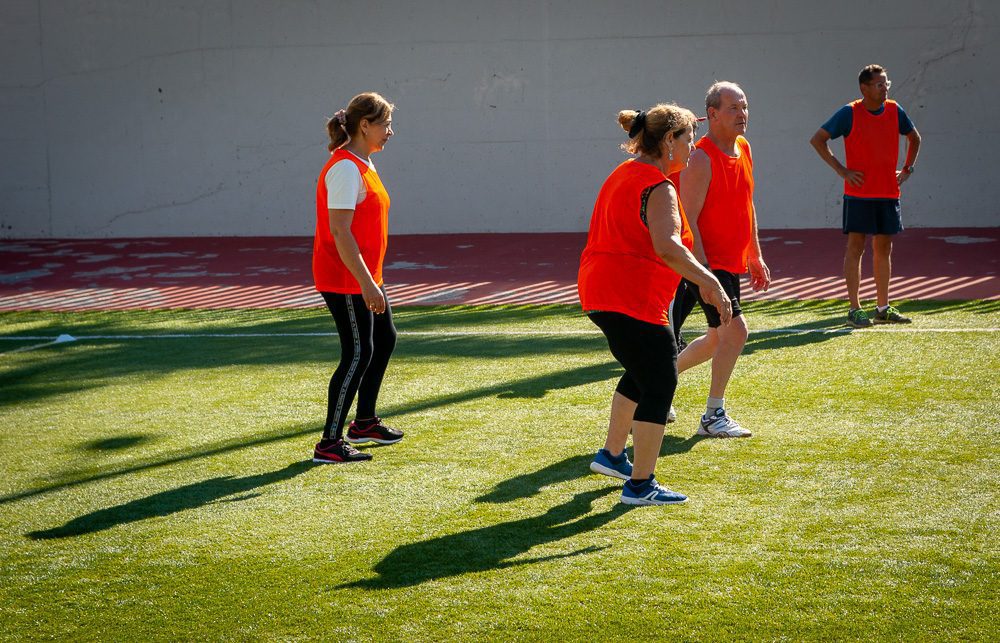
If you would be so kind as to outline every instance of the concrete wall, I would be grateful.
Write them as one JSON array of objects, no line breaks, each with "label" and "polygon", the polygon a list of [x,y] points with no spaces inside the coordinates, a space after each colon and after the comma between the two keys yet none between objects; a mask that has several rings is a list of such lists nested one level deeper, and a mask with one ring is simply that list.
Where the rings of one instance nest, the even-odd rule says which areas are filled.
[{"label": "concrete wall", "polygon": [[1000,103],[1000,3],[989,1],[812,1],[574,2],[394,1],[382,2],[279,0],[2,0],[0,12],[0,237],[81,237],[312,234],[315,178],[326,157],[324,120],[357,92],[373,88],[397,103],[395,138],[375,160],[393,198],[393,232],[585,231],[596,190],[611,168],[622,159],[616,110],[670,100],[701,110],[704,90],[714,79],[736,80],[748,90],[762,228],[838,226],[841,185],[806,142],[832,111],[857,95],[856,72],[869,61],[888,66],[895,96],[912,116],[925,141],[917,173],[906,187],[903,216],[910,226],[1000,226],[1000,182],[992,177],[1000,137],[994,107]]}]

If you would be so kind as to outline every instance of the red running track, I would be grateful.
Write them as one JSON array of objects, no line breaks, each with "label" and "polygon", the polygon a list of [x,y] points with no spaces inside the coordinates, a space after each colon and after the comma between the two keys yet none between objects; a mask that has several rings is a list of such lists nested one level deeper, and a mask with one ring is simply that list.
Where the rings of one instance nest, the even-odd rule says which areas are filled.
[{"label": "red running track", "polygon": [[[323,303],[311,286],[311,239],[296,237],[97,239],[93,240],[9,240],[0,242],[0,311],[25,310],[67,311],[190,308],[295,308],[317,306]],[[385,267],[387,289],[394,305],[576,303],[576,273],[585,233],[518,234],[393,235]],[[1000,228],[909,229],[897,237],[893,257],[892,299],[1000,299],[1000,279],[997,275],[1000,252]],[[745,299],[846,299],[841,273],[844,236],[835,230],[771,230],[760,233],[765,259],[772,269],[773,287],[766,293],[749,294]],[[863,265],[862,298],[874,299],[869,251]]]}]

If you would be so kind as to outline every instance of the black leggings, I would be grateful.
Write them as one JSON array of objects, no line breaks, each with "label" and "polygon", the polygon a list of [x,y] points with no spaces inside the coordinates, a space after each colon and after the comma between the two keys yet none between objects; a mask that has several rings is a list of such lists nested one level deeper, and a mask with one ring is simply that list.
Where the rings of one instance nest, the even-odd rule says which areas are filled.
[{"label": "black leggings", "polygon": [[618,393],[637,404],[633,420],[665,425],[677,383],[677,351],[674,335],[669,327],[641,321],[624,314],[612,312],[590,312],[589,317],[605,334],[612,354],[626,370],[615,389]]},{"label": "black leggings", "polygon": [[397,332],[392,319],[391,307],[386,296],[386,308],[384,314],[374,314],[367,307],[361,294],[321,293],[335,321],[341,346],[341,359],[329,383],[327,419],[324,426],[323,439],[341,439],[346,416],[356,395],[358,399],[356,418],[374,418],[376,404],[385,371],[396,343]]}]

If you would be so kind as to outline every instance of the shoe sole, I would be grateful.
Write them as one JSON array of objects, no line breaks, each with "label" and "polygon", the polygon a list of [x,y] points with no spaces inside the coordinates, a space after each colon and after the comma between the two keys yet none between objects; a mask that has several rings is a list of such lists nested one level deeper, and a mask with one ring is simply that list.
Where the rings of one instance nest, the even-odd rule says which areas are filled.
[{"label": "shoe sole", "polygon": [[397,439],[387,440],[372,438],[354,438],[346,437],[345,439],[348,443],[355,444],[362,444],[370,442],[385,445],[399,443],[403,438],[401,437]]},{"label": "shoe sole", "polygon": [[339,460],[325,459],[313,457],[311,462],[322,464],[345,464],[355,462],[364,462],[371,461],[373,458],[367,458],[351,460]]},{"label": "shoe sole", "polygon": [[864,328],[868,328],[875,324],[874,323],[874,322],[866,325],[851,323],[853,322],[846,322],[846,325],[852,328],[859,329]]},{"label": "shoe sole", "polygon": [[590,462],[590,471],[607,476],[623,480],[629,480],[630,476],[621,473],[616,470],[606,467],[605,466],[595,462]]},{"label": "shoe sole", "polygon": [[652,501],[640,498],[629,498],[622,496],[619,501],[623,504],[635,506],[657,506],[677,504],[683,504],[689,499],[685,498],[682,500],[660,501]]},{"label": "shoe sole", "polygon": [[883,320],[881,321],[873,320],[873,324],[883,325],[894,324],[907,324],[912,323],[912,320],[904,321]]},{"label": "shoe sole", "polygon": [[725,433],[721,433],[713,434],[702,428],[699,428],[696,434],[698,435],[710,437],[723,439],[734,438],[747,438],[752,437],[752,433],[748,431],[745,435],[730,435]]}]

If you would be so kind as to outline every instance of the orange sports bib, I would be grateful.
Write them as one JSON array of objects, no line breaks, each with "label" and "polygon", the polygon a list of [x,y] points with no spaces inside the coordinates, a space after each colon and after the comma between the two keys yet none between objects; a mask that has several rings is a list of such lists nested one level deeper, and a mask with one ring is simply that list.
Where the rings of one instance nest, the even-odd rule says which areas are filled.
[{"label": "orange sports bib", "polygon": [[333,164],[344,159],[350,160],[357,165],[366,189],[366,198],[356,206],[350,228],[360,250],[362,258],[377,285],[383,285],[382,268],[387,246],[388,214],[390,199],[377,173],[351,153],[341,149],[334,152],[324,166],[317,183],[317,215],[312,264],[315,287],[318,291],[351,294],[358,294],[362,292],[359,284],[340,258],[330,229],[325,176]]},{"label": "orange sports bib", "polygon": [[854,186],[845,181],[844,186],[844,195],[865,198],[899,199],[900,190],[896,180],[896,173],[899,150],[899,124],[897,103],[892,100],[887,100],[882,114],[874,115],[867,110],[860,99],[852,103],[852,123],[851,132],[844,138],[847,168],[863,172],[864,178],[862,186]]},{"label": "orange sports bib", "polygon": [[668,323],[667,310],[681,277],[668,267],[654,251],[649,231],[641,215],[643,191],[667,181],[660,169],[630,159],[617,167],[607,179],[599,192],[590,223],[587,245],[583,251],[578,276],[578,291],[583,309],[589,311],[618,312],[649,323],[664,325]]}]

